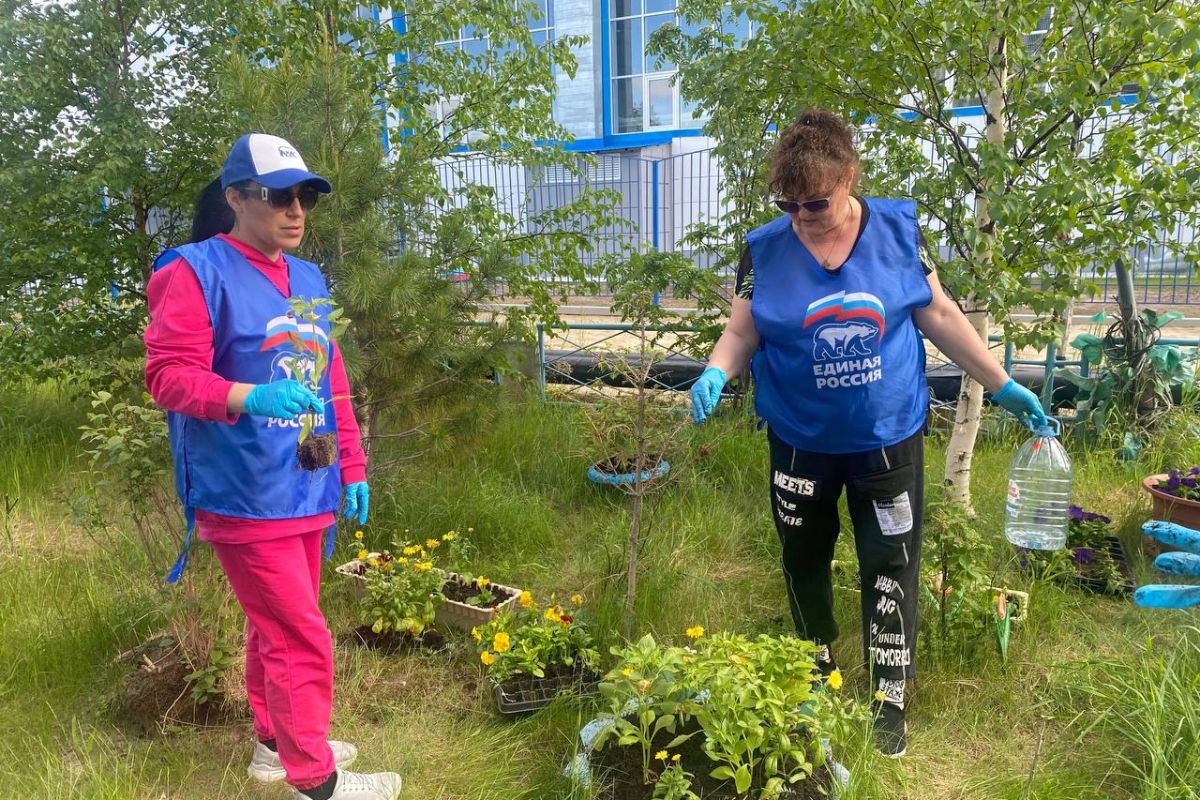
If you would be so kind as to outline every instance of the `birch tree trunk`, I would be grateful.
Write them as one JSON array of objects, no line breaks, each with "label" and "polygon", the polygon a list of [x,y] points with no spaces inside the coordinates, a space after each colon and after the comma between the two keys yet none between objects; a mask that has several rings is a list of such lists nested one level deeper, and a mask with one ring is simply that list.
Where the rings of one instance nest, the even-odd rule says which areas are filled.
[{"label": "birch tree trunk", "polygon": [[[953,432],[948,446],[944,480],[949,500],[963,508],[970,516],[974,516],[970,491],[971,464],[982,412],[983,386],[964,374],[959,392]],[[990,144],[998,148],[1003,146],[1005,131],[1005,94],[1008,76],[1007,38],[1003,33],[991,40],[989,48],[989,64],[988,75],[990,88],[985,104],[986,118],[985,137]],[[994,245],[994,223],[989,214],[987,192],[993,187],[985,172],[980,191],[976,196],[975,219],[977,229],[981,235],[979,248],[975,253],[976,269],[985,269],[993,261]],[[991,323],[985,309],[968,314],[977,334],[986,347]],[[972,294],[968,299],[968,309],[977,308],[977,298]],[[998,16],[1003,17],[1006,3],[1000,2],[997,8]]]}]

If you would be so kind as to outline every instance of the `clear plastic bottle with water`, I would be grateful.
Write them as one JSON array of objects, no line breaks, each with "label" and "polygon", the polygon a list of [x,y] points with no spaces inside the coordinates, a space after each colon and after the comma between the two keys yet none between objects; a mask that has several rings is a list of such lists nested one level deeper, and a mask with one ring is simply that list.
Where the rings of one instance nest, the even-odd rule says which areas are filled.
[{"label": "clear plastic bottle with water", "polygon": [[1020,547],[1045,550],[1062,549],[1066,544],[1073,474],[1070,458],[1057,438],[1060,428],[1059,420],[1051,418],[1049,424],[1035,430],[1034,435],[1019,448],[1010,465],[1006,511],[1005,534],[1008,541]]}]

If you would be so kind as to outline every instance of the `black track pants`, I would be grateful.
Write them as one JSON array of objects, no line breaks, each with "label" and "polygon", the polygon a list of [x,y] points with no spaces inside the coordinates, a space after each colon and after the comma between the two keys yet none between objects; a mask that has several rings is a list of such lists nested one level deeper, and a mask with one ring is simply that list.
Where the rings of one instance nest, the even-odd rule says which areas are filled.
[{"label": "black track pants", "polygon": [[772,513],[782,547],[782,563],[793,620],[800,637],[830,645],[839,635],[833,612],[831,563],[839,530],[838,499],[845,486],[860,567],[864,656],[878,686],[892,702],[903,703],[904,679],[913,677],[917,627],[917,603],[923,503],[923,434],[919,432],[904,441],[882,449],[850,454],[827,454],[797,450],[770,434],[771,475],[770,484]]}]

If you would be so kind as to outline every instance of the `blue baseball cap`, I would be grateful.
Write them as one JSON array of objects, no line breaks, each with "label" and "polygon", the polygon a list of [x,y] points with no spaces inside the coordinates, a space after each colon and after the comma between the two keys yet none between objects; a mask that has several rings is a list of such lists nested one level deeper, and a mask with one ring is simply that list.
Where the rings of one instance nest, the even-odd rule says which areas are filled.
[{"label": "blue baseball cap", "polygon": [[222,189],[249,179],[269,189],[285,189],[301,183],[311,183],[319,192],[330,193],[333,187],[327,180],[309,171],[297,150],[288,142],[280,137],[259,133],[252,133],[241,136],[233,146],[223,165],[221,176]]}]

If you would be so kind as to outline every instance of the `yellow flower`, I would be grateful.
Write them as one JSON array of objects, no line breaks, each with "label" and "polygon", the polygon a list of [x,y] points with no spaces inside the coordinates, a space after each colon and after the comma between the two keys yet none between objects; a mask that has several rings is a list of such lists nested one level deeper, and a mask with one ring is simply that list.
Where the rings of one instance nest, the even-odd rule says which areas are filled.
[{"label": "yellow flower", "polygon": [[625,677],[631,677],[635,671],[630,667],[626,667],[621,670],[621,674]]},{"label": "yellow flower", "polygon": [[371,558],[368,562],[369,566],[374,567],[379,566],[380,561],[376,558]]},{"label": "yellow flower", "polygon": [[388,572],[393,571],[394,567],[394,562],[389,561],[383,564],[382,567],[383,570]]},{"label": "yellow flower", "polygon": [[694,626],[687,629],[686,634],[690,639],[697,639],[703,637],[705,632],[704,628],[701,626]]},{"label": "yellow flower", "polygon": [[480,589],[485,589],[492,583],[489,579],[481,575],[475,579],[476,586]]},{"label": "yellow flower", "polygon": [[672,762],[678,763],[680,761],[681,755],[677,753],[678,754],[674,754],[671,758]]},{"label": "yellow flower", "polygon": [[655,758],[658,760],[666,761],[669,756],[668,752],[665,750],[661,750],[656,753]]},{"label": "yellow flower", "polygon": [[436,539],[428,539],[425,543],[426,548],[431,550],[437,548],[441,543]]},{"label": "yellow flower", "polygon": [[494,638],[493,643],[494,650],[498,653],[506,653],[511,647],[509,634],[505,632],[498,632]]},{"label": "yellow flower", "polygon": [[481,662],[486,666],[492,666],[495,662],[495,657],[492,653],[488,651],[484,651],[480,657]]},{"label": "yellow flower", "polygon": [[356,556],[359,561],[366,561],[369,555],[368,551],[364,549],[360,549]]},{"label": "yellow flower", "polygon": [[830,673],[827,679],[827,683],[830,688],[835,691],[841,688],[843,681],[843,677],[839,670],[836,669]]},{"label": "yellow flower", "polygon": [[450,531],[442,536],[442,540],[446,542],[452,542],[458,538],[458,534],[454,531]]},{"label": "yellow flower", "polygon": [[552,622],[560,622],[562,614],[560,606],[552,606],[546,610],[545,615],[546,619]]},{"label": "yellow flower", "polygon": [[408,564],[408,559],[403,557],[396,558],[396,562],[402,565],[404,565]]},{"label": "yellow flower", "polygon": [[431,571],[433,564],[427,561],[415,563],[414,568],[419,571]]},{"label": "yellow flower", "polygon": [[531,593],[528,591],[522,591],[518,599],[518,603],[521,608],[528,609],[534,605],[534,600]]},{"label": "yellow flower", "polygon": [[476,627],[473,627],[470,633],[472,637],[476,642],[480,642],[483,638]]},{"label": "yellow flower", "polygon": [[883,702],[886,696],[882,690],[877,690],[874,694],[874,699],[879,702]]},{"label": "yellow flower", "polygon": [[573,604],[577,606],[581,606],[584,601],[583,595],[577,593],[573,595],[570,599]]},{"label": "yellow flower", "polygon": [[420,548],[416,546],[405,546],[402,551],[405,556],[411,556],[415,555],[420,552]]},{"label": "yellow flower", "polygon": [[364,537],[364,532],[361,530],[359,530],[354,533],[355,539],[362,541]]}]

